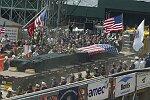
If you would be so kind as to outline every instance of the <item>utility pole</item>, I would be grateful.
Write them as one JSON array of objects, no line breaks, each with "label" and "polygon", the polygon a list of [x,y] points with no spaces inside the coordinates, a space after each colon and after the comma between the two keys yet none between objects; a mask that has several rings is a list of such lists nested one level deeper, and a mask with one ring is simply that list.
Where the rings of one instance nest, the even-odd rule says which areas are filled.
[{"label": "utility pole", "polygon": [[61,2],[62,1],[58,0],[58,5],[57,18],[57,29],[59,27],[60,17],[60,6]]}]

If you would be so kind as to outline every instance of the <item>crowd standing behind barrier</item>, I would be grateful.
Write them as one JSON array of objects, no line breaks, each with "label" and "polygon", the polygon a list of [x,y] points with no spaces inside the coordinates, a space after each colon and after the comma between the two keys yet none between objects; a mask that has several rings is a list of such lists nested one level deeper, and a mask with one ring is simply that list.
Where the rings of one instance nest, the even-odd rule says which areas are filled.
[{"label": "crowd standing behind barrier", "polygon": [[[84,78],[82,74],[80,71],[77,75],[77,77],[72,73],[70,78],[68,83],[67,80],[65,77],[61,77],[61,81],[59,83],[54,77],[52,84],[52,86],[47,86],[45,82],[43,82],[40,84],[38,83],[34,85],[33,84],[29,84],[28,89],[26,90],[22,90],[21,87],[18,86],[18,88],[15,94],[16,95],[21,95],[26,93],[30,93],[38,91],[49,88],[50,87],[56,87],[61,85],[65,85],[69,83],[72,83],[85,80],[86,79],[90,79],[96,77],[102,76],[106,78],[108,77],[108,75],[104,66],[105,65],[101,65],[101,67],[97,66],[99,65],[94,64],[90,66],[89,67],[86,71],[86,74]],[[128,72],[128,70],[141,69],[146,67],[145,64],[146,66],[146,61],[144,60],[148,59],[149,55],[146,59],[142,58],[140,60],[140,58],[136,56],[136,57],[129,62],[125,61],[122,61],[114,62],[111,64],[112,66],[109,73],[110,75],[112,74],[116,74],[122,72]],[[13,93],[9,91],[13,91],[13,90],[9,88],[8,90],[8,94],[12,94]],[[94,72],[91,72],[91,67],[93,71],[94,69]],[[13,96],[11,95],[9,96],[7,96],[7,98]],[[134,67],[137,66],[139,67]],[[99,69],[100,68],[102,69]]]}]

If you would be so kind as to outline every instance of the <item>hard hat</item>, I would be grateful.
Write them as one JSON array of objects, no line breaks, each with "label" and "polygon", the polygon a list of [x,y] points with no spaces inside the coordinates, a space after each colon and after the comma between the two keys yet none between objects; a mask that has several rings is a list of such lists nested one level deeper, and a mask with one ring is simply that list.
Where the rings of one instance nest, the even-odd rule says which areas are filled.
[{"label": "hard hat", "polygon": [[5,56],[5,59],[8,59],[8,56]]},{"label": "hard hat", "polygon": [[12,58],[15,58],[17,56],[13,55],[12,54]]},{"label": "hard hat", "polygon": [[36,84],[36,87],[40,87],[40,85],[38,84]]},{"label": "hard hat", "polygon": [[124,61],[123,64],[126,64],[127,62],[128,61]]},{"label": "hard hat", "polygon": [[134,60],[131,60],[131,62],[134,62]]},{"label": "hard hat", "polygon": [[46,83],[44,82],[42,82],[42,85],[46,85]]},{"label": "hard hat", "polygon": [[140,58],[137,56],[136,55],[135,60],[138,60]]},{"label": "hard hat", "polygon": [[9,87],[7,90],[8,91],[13,91],[12,88]]}]

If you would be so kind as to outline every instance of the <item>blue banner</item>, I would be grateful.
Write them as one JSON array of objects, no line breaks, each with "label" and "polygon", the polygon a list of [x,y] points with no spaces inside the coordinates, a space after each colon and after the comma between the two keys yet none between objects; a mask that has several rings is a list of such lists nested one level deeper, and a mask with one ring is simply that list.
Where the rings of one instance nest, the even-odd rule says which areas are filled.
[{"label": "blue banner", "polygon": [[79,96],[78,91],[78,87],[75,87],[71,88],[59,91],[58,100],[78,100]]}]

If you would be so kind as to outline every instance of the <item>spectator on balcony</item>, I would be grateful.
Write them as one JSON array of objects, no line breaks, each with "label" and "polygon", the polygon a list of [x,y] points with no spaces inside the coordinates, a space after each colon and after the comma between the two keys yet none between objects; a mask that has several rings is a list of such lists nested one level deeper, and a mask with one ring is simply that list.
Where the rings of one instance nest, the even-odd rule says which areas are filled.
[{"label": "spectator on balcony", "polygon": [[141,70],[143,68],[145,68],[146,61],[142,58],[141,57],[140,66]]},{"label": "spectator on balcony", "polygon": [[134,60],[131,60],[131,63],[129,69],[130,70],[136,69],[135,68]]},{"label": "spectator on balcony", "polygon": [[117,68],[115,64],[113,63],[112,69],[110,70],[110,74],[114,74],[117,73]]},{"label": "spectator on balcony", "polygon": [[41,85],[40,90],[43,90],[48,88],[46,83],[44,82],[42,82]]},{"label": "spectator on balcony", "polygon": [[148,67],[150,67],[150,52],[147,57],[145,59],[146,63],[145,65],[146,69]]},{"label": "spectator on balcony", "polygon": [[70,78],[70,83],[74,83],[75,81],[75,77],[73,73]]},{"label": "spectator on balcony", "polygon": [[7,92],[8,90],[8,92],[6,96],[8,98],[13,97],[13,92],[12,88],[8,88]]},{"label": "spectator on balcony", "polygon": [[31,82],[28,86],[26,93],[32,93],[33,92],[33,88]]},{"label": "spectator on balcony", "polygon": [[119,61],[119,66],[118,64],[117,72],[122,72],[123,70],[123,65],[122,61]]},{"label": "spectator on balcony", "polygon": [[75,80],[80,81],[84,80],[83,76],[82,78],[82,73],[80,71],[78,74],[78,78]]},{"label": "spectator on balcony", "polygon": [[96,77],[100,76],[100,73],[98,67],[94,67],[94,76]]},{"label": "spectator on balcony", "polygon": [[140,64],[139,57],[136,56],[135,59],[135,63],[134,61],[135,67],[135,69],[139,69],[140,68]]},{"label": "spectator on balcony", "polygon": [[41,85],[37,84],[35,86],[35,91],[40,91],[40,86]]},{"label": "spectator on balcony", "polygon": [[128,69],[127,61],[124,61],[123,64],[123,72],[124,72],[128,71],[129,67]]},{"label": "spectator on balcony", "polygon": [[54,79],[53,77],[52,82],[52,87],[54,87],[58,86],[58,84],[55,77]]},{"label": "spectator on balcony", "polygon": [[86,72],[85,78],[88,79],[92,78],[92,76],[89,69],[87,69]]},{"label": "spectator on balcony", "polygon": [[60,85],[65,85],[67,82],[65,78],[66,77],[61,77],[61,80]]}]

